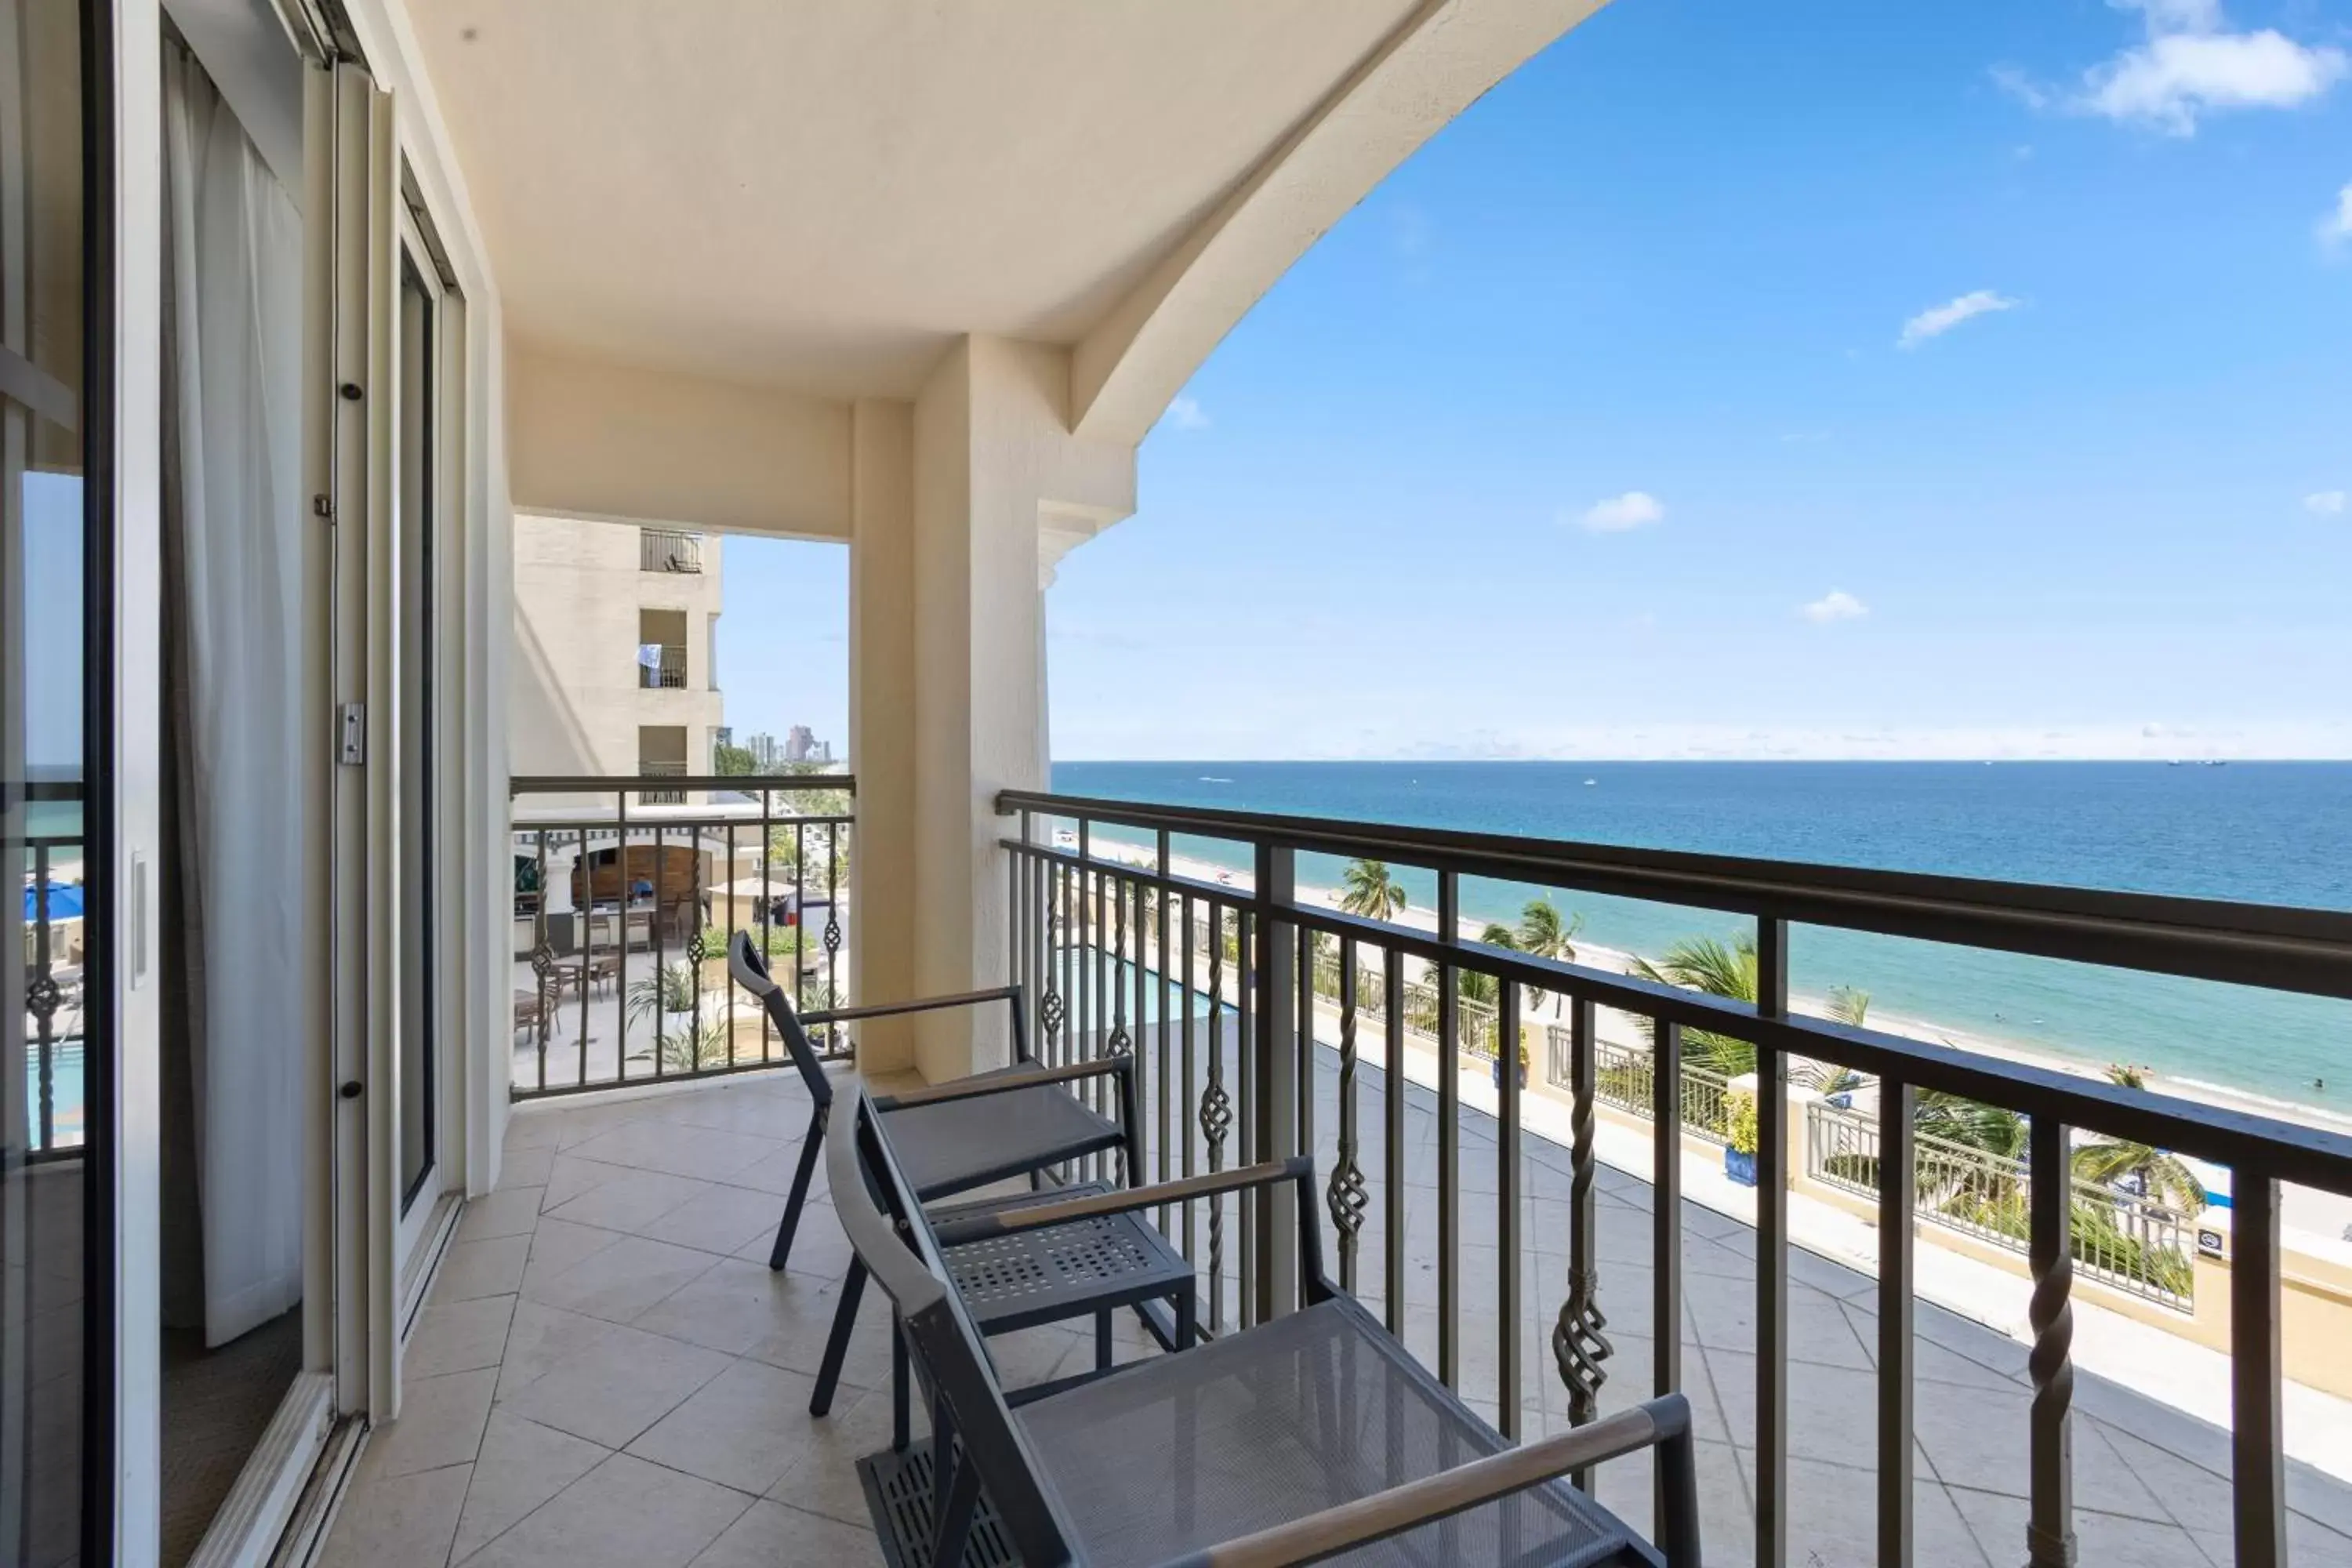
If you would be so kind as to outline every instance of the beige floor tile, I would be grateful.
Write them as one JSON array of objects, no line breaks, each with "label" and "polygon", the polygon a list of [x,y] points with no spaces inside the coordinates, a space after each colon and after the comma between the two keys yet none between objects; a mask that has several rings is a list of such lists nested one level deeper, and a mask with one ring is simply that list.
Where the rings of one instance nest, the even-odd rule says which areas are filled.
[{"label": "beige floor tile", "polygon": [[530,1236],[513,1236],[477,1241],[453,1242],[443,1259],[429,1300],[438,1305],[517,1292],[520,1285],[531,1242]]},{"label": "beige floor tile", "polygon": [[807,1409],[813,1379],[753,1362],[736,1361],[630,1445],[628,1453],[739,1489],[758,1493],[775,1484],[814,1440],[816,1424]]},{"label": "beige floor tile", "polygon": [[428,1304],[422,1310],[403,1355],[403,1377],[413,1380],[483,1368],[496,1368],[503,1357],[516,1298],[510,1295],[499,1295],[439,1305]]},{"label": "beige floor tile", "polygon": [[781,1564],[825,1564],[829,1568],[877,1568],[884,1562],[871,1529],[845,1523],[763,1499],[742,1515],[719,1540],[693,1561],[692,1568],[774,1568]]},{"label": "beige floor tile", "polygon": [[566,1149],[579,1157],[630,1166],[635,1169],[710,1180],[720,1179],[774,1154],[782,1146],[781,1139],[702,1127],[682,1136],[674,1122],[635,1121]]},{"label": "beige floor tile", "polygon": [[[890,1399],[887,1392],[874,1392],[859,1399],[845,1390],[831,1415],[815,1423],[813,1440],[767,1495],[772,1500],[822,1514],[854,1526],[870,1526],[870,1519],[856,1468],[858,1459],[885,1448],[890,1438]],[[919,1439],[929,1428],[919,1400],[912,1412],[911,1431]]]},{"label": "beige floor tile", "polygon": [[615,1449],[625,1447],[723,1370],[730,1359],[716,1352],[628,1328],[607,1324],[604,1332],[572,1353],[561,1355],[544,1372],[500,1390],[499,1403],[515,1414]]},{"label": "beige floor tile", "polygon": [[481,1568],[681,1568],[719,1537],[754,1501],[750,1496],[623,1455],[617,1455],[601,1464],[466,1561]]},{"label": "beige floor tile", "polygon": [[502,1154],[497,1185],[498,1190],[546,1184],[557,1152],[552,1144],[519,1147],[509,1143]]},{"label": "beige floor tile", "polygon": [[525,1186],[502,1186],[499,1191],[467,1201],[457,1232],[458,1241],[469,1241],[530,1233],[538,1221],[543,1187]]},{"label": "beige floor tile", "polygon": [[434,1376],[404,1379],[399,1418],[372,1433],[369,1455],[383,1476],[393,1477],[474,1461],[496,1388],[498,1374],[493,1367]]},{"label": "beige floor tile", "polygon": [[813,1313],[829,1312],[836,1297],[820,1281],[770,1270],[762,1260],[726,1259],[640,1315],[632,1326],[730,1354],[741,1355],[791,1331],[798,1321]]},{"label": "beige floor tile", "polygon": [[462,1465],[389,1479],[374,1473],[364,1458],[348,1496],[339,1510],[320,1561],[323,1568],[440,1568],[446,1563],[470,1475],[470,1466]]},{"label": "beige floor tile", "polygon": [[580,1437],[528,1420],[501,1407],[491,1413],[458,1523],[451,1553],[452,1562],[460,1562],[610,1457],[608,1449]]},{"label": "beige floor tile", "polygon": [[[612,1178],[545,1210],[548,1217],[614,1231],[631,1232],[645,1227],[712,1188],[707,1183],[686,1177],[643,1170],[621,1170]],[[667,1135],[680,1136],[673,1129]]]},{"label": "beige floor tile", "polygon": [[772,1195],[748,1188],[715,1186],[647,1223],[625,1228],[673,1244],[726,1255],[754,1247],[764,1255],[781,1217],[783,1203]]},{"label": "beige floor tile", "polygon": [[721,1260],[709,1254],[633,1236],[626,1237],[557,1274],[546,1277],[535,1275],[522,1282],[522,1295],[538,1302],[618,1322],[627,1322],[715,1267]]}]

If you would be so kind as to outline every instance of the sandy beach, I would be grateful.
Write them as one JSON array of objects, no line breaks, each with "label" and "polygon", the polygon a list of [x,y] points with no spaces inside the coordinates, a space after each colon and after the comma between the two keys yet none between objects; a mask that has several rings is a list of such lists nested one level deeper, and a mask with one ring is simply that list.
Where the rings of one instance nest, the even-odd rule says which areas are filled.
[{"label": "sandy beach", "polygon": [[[1970,1030],[1954,1029],[1937,1022],[1873,1009],[1871,1026],[1894,1034],[2095,1080],[2105,1077],[2105,1059],[2069,1057]],[[2352,1119],[2315,1107],[2149,1070],[2146,1079],[2150,1091],[2200,1104],[2352,1135]],[[2283,1193],[2283,1225],[2299,1232],[2319,1250],[2352,1264],[2352,1199],[2292,1186]],[[1246,879],[1213,862],[1171,854],[1169,870],[1177,877],[1214,885],[1246,888]],[[1579,963],[1620,973],[1631,973],[1636,954],[1579,940],[1576,944]],[[1603,1041],[1646,1047],[1632,1018],[1603,1009],[1599,1032]],[[1097,844],[1093,851],[1097,858],[1148,868],[1153,862],[1149,853],[1127,845]],[[1300,901],[1337,909],[1343,894],[1337,889],[1302,884],[1297,891]],[[1434,934],[1438,926],[1434,910],[1409,906],[1394,923]],[[1794,994],[1790,1005],[1800,1013],[1825,1013],[1827,998]],[[1465,918],[1458,934],[1474,941],[1486,922]]]}]

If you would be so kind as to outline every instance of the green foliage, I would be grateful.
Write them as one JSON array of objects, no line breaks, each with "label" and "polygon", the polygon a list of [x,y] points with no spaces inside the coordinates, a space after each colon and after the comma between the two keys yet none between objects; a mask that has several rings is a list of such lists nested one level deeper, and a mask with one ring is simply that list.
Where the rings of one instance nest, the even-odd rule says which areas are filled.
[{"label": "green foliage", "polygon": [[[1637,957],[1632,971],[1637,977],[1754,1006],[1758,993],[1758,957],[1753,939],[1743,938],[1729,946],[1715,938],[1700,937],[1675,943],[1655,964]],[[1693,1029],[1684,1032],[1684,1059],[1729,1079],[1756,1070],[1754,1044],[1716,1032]],[[1832,1021],[1853,1028],[1865,1024],[1870,1000],[1869,993],[1843,985],[1830,992],[1829,1016]],[[1802,1058],[1790,1061],[1791,1080],[1825,1091],[1849,1086],[1853,1076]],[[1644,1019],[1643,1025],[1655,1045],[1655,1021]]]},{"label": "green foliage", "polygon": [[[2096,1185],[2112,1187],[2136,1184],[2147,1200],[2194,1217],[2207,1207],[2203,1179],[2175,1155],[2142,1143],[2118,1139],[2101,1139],[2074,1148],[2071,1160],[2075,1177]],[[2120,1087],[2138,1090],[2146,1089],[2146,1069],[2116,1062],[2107,1068],[2107,1078]]]},{"label": "green foliage", "polygon": [[760,770],[752,752],[746,748],[722,744],[713,747],[713,771],[714,774],[733,776],[756,774]]},{"label": "green foliage", "polygon": [[657,1011],[666,1014],[690,1011],[696,1005],[698,992],[696,973],[689,964],[680,963],[666,966],[627,985],[625,1016],[626,1022],[633,1026],[655,1016]]},{"label": "green foliage", "polygon": [[1347,912],[1372,920],[1390,921],[1407,908],[1406,892],[1381,861],[1360,858],[1350,861],[1343,872],[1340,908]]},{"label": "green foliage", "polygon": [[1915,1089],[1912,1124],[1915,1131],[2007,1159],[2021,1158],[2025,1152],[2029,1129],[2025,1119],[2016,1112],[1939,1090]]},{"label": "green foliage", "polygon": [[666,1031],[659,1043],[658,1052],[665,1073],[688,1073],[728,1065],[730,1038],[724,1020],[698,1020],[675,1029]]},{"label": "green foliage", "polygon": [[1754,1095],[1739,1090],[1731,1090],[1724,1098],[1727,1125],[1723,1130],[1727,1134],[1731,1148],[1739,1152],[1752,1154],[1758,1151],[1759,1135],[1758,1104]]}]

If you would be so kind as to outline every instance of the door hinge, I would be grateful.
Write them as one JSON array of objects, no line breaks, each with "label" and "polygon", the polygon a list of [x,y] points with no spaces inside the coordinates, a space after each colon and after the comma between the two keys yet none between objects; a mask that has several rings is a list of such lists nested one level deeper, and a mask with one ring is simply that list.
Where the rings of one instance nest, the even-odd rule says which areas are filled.
[{"label": "door hinge", "polygon": [[365,761],[365,708],[363,703],[353,702],[342,704],[341,710],[341,733],[339,761],[342,765],[352,766],[363,765]]},{"label": "door hinge", "polygon": [[315,517],[331,521],[335,519],[335,508],[332,500],[327,494],[315,494],[312,500],[312,510]]}]

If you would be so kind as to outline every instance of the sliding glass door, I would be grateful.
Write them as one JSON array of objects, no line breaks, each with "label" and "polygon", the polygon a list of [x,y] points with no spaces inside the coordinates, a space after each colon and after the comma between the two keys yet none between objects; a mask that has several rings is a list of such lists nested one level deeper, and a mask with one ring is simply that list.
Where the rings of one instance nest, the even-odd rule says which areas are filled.
[{"label": "sliding glass door", "polygon": [[95,163],[83,84],[91,32],[79,0],[0,0],[0,834],[20,885],[18,931],[0,968],[0,1563],[41,1564],[104,1561],[110,1538],[111,1130],[107,764],[110,563],[102,494],[96,481],[90,370],[103,351],[94,310],[103,299],[91,261],[88,172]]}]

